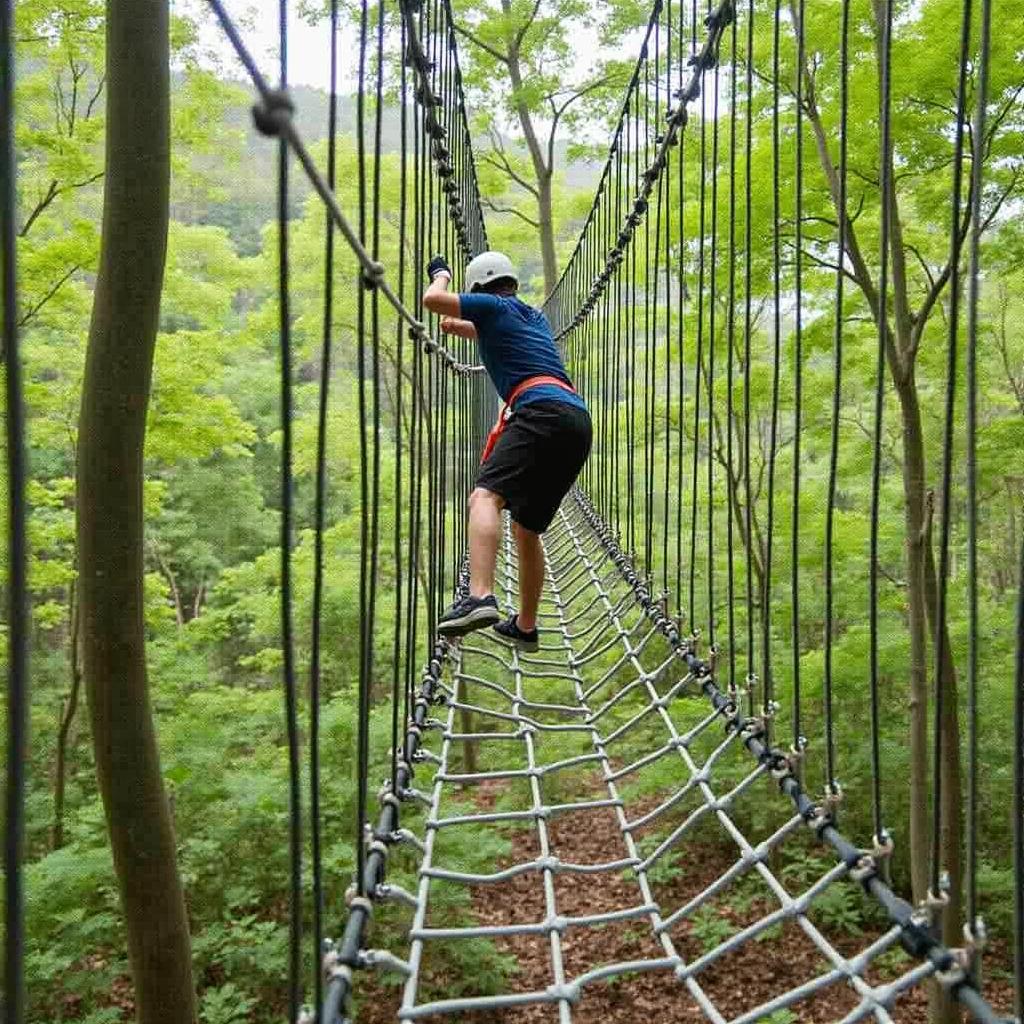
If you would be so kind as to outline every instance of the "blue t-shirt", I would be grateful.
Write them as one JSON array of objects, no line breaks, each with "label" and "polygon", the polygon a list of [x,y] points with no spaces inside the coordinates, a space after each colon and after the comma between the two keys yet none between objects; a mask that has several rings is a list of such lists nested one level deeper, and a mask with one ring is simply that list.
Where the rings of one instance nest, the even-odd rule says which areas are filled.
[{"label": "blue t-shirt", "polygon": [[[483,292],[460,294],[460,317],[473,323],[477,331],[479,351],[485,367],[500,396],[506,401],[516,386],[529,377],[547,375],[571,383],[556,347],[550,327],[544,314],[514,296],[500,296]],[[528,388],[516,401],[516,407],[540,401],[556,401],[587,408],[581,397],[550,384]]]}]

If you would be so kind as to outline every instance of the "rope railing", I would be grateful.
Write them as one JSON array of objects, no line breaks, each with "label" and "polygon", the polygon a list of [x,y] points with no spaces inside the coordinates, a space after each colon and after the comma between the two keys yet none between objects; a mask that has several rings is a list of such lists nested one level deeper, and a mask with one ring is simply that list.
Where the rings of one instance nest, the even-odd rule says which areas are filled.
[{"label": "rope railing", "polygon": [[[834,650],[843,629],[836,617],[836,558],[840,450],[850,443],[842,373],[849,309],[859,297],[875,324],[877,342],[871,419],[862,427],[871,444],[870,546],[866,568],[870,785],[874,847],[890,848],[882,734],[883,563],[881,531],[886,515],[888,389],[911,356],[895,356],[891,319],[897,246],[894,107],[893,9],[875,4],[878,70],[878,253],[873,265],[862,249],[864,196],[856,214],[847,207],[851,4],[840,4],[835,26],[816,18],[809,37],[802,1],[772,5],[655,4],[593,204],[547,309],[564,348],[568,367],[592,407],[596,443],[581,483],[606,529],[690,645],[706,644],[719,670],[763,722],[768,748],[782,722],[790,727],[789,753],[801,774],[823,768],[825,804],[836,809],[844,793],[838,780]],[[977,640],[975,459],[980,232],[992,216],[984,207],[990,9],[967,1],[960,10],[958,56],[948,83],[957,104],[952,131],[948,284],[946,390],[936,518],[935,603],[927,612],[934,678],[949,676],[948,594],[954,463],[965,436],[957,416],[961,292],[973,303],[966,324],[969,574],[970,614],[967,872],[968,925],[963,956],[974,965],[985,936],[977,901]],[[824,544],[806,528],[805,332],[833,321],[830,444],[825,451]],[[950,731],[942,685],[932,703],[931,800],[927,907],[943,907],[951,900],[942,849],[951,810],[942,801]],[[824,620],[822,705],[808,704],[804,681],[806,632]],[[808,607],[807,556],[824,550],[824,608]],[[836,211],[808,215],[809,188],[827,196]],[[942,939],[951,949],[963,923],[946,914]],[[835,302],[827,308],[819,298],[826,274],[834,279]],[[969,272],[960,269],[969,224],[973,245]],[[697,106],[699,117],[671,105],[670,96]],[[822,728],[821,748],[807,736],[812,726]],[[968,94],[978,109],[968,134]],[[814,501],[822,489],[811,470]],[[759,174],[764,198],[756,208]]]},{"label": "rope railing", "polygon": [[[288,153],[296,159],[325,206],[327,217],[315,524],[316,543],[310,677],[310,826],[313,869],[313,980],[310,1005],[302,1009],[308,971],[301,925],[302,808],[298,788],[297,692],[291,655],[290,594],[290,455],[286,444],[283,456],[282,577],[286,707],[290,724],[292,877],[290,1003],[292,1019],[338,1021],[348,1012],[353,969],[369,965],[364,943],[375,902],[392,894],[385,878],[389,847],[408,840],[398,818],[402,801],[407,799],[447,648],[435,640],[437,618],[460,577],[466,537],[461,508],[496,399],[464,338],[444,344],[432,333],[420,301],[422,269],[433,252],[453,252],[459,269],[487,245],[450,5],[446,0],[360,6],[356,128],[358,208],[354,219],[344,212],[337,195],[337,96],[339,3],[331,2],[331,92],[327,175],[320,171],[296,127],[284,74],[287,50],[286,3],[280,3],[282,70],[280,87],[269,86],[220,0],[209,2],[260,96],[253,115],[260,132],[281,138],[279,199],[280,291],[283,354],[288,353]],[[337,328],[332,322],[336,271],[335,230],[343,237],[356,262],[358,298],[355,336],[360,430],[360,663],[357,718],[357,804],[354,841],[356,871],[344,927],[337,942],[326,938],[329,900],[323,889],[319,708],[322,690],[321,621],[325,564],[326,430]],[[400,113],[398,234],[395,271],[389,274],[381,253],[384,76],[394,75]],[[374,683],[385,670],[390,677],[391,768],[379,818],[370,822],[370,763],[382,753],[371,749],[370,726]],[[382,458],[394,461],[393,530],[390,540],[394,594],[390,667],[378,664],[382,529]],[[390,377],[383,364],[387,310],[394,323]],[[396,70],[389,66],[384,42],[398,37],[401,57]],[[282,396],[290,394],[290,373],[283,359]],[[417,679],[416,662],[426,648],[426,667]]]}]

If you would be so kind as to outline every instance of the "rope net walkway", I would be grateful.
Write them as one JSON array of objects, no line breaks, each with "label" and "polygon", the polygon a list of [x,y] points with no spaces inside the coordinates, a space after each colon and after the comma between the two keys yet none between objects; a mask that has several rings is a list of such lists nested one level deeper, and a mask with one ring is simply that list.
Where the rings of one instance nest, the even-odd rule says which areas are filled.
[{"label": "rope net walkway", "polygon": [[[363,952],[362,963],[399,971],[406,979],[399,1017],[404,1020],[551,1003],[566,1023],[590,986],[638,972],[665,972],[665,984],[682,985],[710,1022],[748,1024],[812,999],[831,985],[848,985],[856,997],[842,1024],[868,1019],[887,1021],[897,997],[935,973],[949,986],[966,978],[959,961],[930,937],[928,921],[890,891],[881,879],[874,853],[851,846],[837,831],[828,812],[804,794],[785,754],[766,746],[763,719],[744,717],[737,694],[720,691],[711,664],[701,660],[660,610],[586,498],[578,492],[566,505],[546,538],[547,588],[540,615],[546,638],[537,655],[522,654],[496,636],[479,633],[447,651],[448,670],[436,661],[422,691],[422,702],[440,708],[440,717],[425,720],[424,746],[414,758],[434,776],[407,796],[425,805],[422,832],[401,837],[422,855],[416,894],[385,888],[379,895],[407,903],[412,911],[408,959],[377,950]],[[550,956],[550,985],[542,989],[420,1002],[421,969],[433,943],[534,935]],[[800,929],[805,960],[817,968],[802,985],[751,1003],[740,1015],[723,1014],[701,981],[705,970],[751,954],[783,924]],[[545,918],[510,924],[452,927],[432,923],[432,901],[440,885],[504,887],[523,874],[544,891]],[[815,904],[831,887],[853,884],[865,887],[882,901],[894,920],[889,929],[854,955],[839,953],[815,918]],[[451,829],[498,830],[511,823],[536,831],[537,857],[488,874],[462,872],[444,862],[444,838]],[[688,962],[679,950],[685,924],[746,878],[752,878],[777,907]],[[735,864],[682,905],[664,906],[656,869],[700,833],[705,841],[716,832],[734,848]],[[571,850],[554,849],[549,830],[551,821],[568,815],[586,829],[587,814],[607,808],[615,813],[623,843],[604,863],[573,863]],[[594,964],[578,974],[567,971],[567,946],[575,962],[585,959],[586,929],[633,924],[649,930],[652,956],[644,959]],[[837,862],[803,889],[794,892],[769,866],[777,850],[805,830],[833,851]],[[607,874],[623,874],[633,881],[635,900],[613,911],[568,915],[559,901],[579,886],[597,886]],[[767,785],[780,790],[791,803],[790,817],[766,835],[748,835],[739,824],[764,797]],[[500,781],[519,797],[508,810],[466,812],[465,790]],[[873,961],[900,943],[922,960],[885,984],[866,981]],[[504,606],[513,611],[517,594],[514,546],[506,528],[500,589]],[[640,814],[633,808],[644,774],[674,779],[654,807]],[[558,799],[558,792],[578,793],[580,786],[559,784],[589,774],[606,792],[593,798]],[[998,1020],[973,989],[960,989],[976,1020]],[[477,745],[487,768],[472,772],[460,767],[466,744]],[[469,732],[460,723],[468,714],[475,725]]]}]

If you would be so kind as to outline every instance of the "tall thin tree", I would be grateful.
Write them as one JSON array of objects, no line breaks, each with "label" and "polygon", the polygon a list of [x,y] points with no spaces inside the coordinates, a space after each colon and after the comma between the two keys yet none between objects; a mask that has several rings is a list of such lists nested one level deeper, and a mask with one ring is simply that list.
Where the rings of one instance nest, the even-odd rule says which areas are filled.
[{"label": "tall thin tree", "polygon": [[143,1024],[186,1024],[195,1018],[188,923],[176,860],[174,832],[162,777],[147,680],[144,625],[143,448],[168,233],[169,159],[169,12],[167,0],[107,0],[107,87],[106,164],[102,244],[83,386],[78,455],[78,528],[82,662],[91,718],[96,762],[126,924],[129,957],[135,988],[137,1020]]}]

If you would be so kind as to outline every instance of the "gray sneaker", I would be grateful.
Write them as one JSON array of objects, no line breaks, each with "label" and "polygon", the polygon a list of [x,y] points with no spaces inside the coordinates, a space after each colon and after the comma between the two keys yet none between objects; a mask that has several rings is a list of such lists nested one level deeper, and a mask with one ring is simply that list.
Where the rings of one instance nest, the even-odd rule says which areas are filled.
[{"label": "gray sneaker", "polygon": [[498,622],[501,616],[494,595],[481,598],[467,596],[455,602],[445,613],[438,622],[438,631],[444,636],[457,637],[473,631],[485,628]]},{"label": "gray sneaker", "polygon": [[521,650],[528,652],[535,652],[539,650],[539,634],[536,628],[530,631],[521,630],[518,625],[518,615],[512,615],[507,620],[497,623],[494,627],[494,631],[504,639],[512,643]]}]

